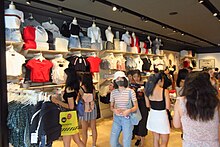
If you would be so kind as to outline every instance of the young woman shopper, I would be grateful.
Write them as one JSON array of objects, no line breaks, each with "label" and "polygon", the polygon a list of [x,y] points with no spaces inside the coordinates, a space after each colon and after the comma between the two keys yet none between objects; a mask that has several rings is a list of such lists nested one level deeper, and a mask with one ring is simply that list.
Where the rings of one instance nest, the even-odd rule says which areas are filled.
[{"label": "young woman shopper", "polygon": [[[141,74],[140,70],[134,70],[132,75],[135,82],[136,83],[131,84],[131,88],[134,89],[134,90],[136,94],[138,105],[142,118],[139,123],[138,125],[134,126],[133,134],[137,136],[137,140],[135,144],[135,146],[139,146],[143,147],[145,146],[144,144],[145,140],[144,139],[148,132],[147,128],[146,128],[148,113],[148,108],[146,107],[150,107],[148,103],[148,105],[146,105],[144,89],[144,83],[141,78]],[[150,101],[146,101],[148,102]]]},{"label": "young woman shopper", "polygon": [[[74,69],[70,68],[68,68],[65,70],[66,76],[67,74],[66,81],[66,85],[65,90],[63,96],[64,102],[59,100],[55,95],[52,96],[51,101],[56,104],[59,105],[64,108],[68,110],[74,110],[76,107],[76,101],[79,89],[79,79]],[[78,147],[85,147],[85,145],[80,138],[79,133],[76,134],[67,136],[63,136],[63,139],[64,147],[70,147],[71,145],[71,139],[72,137],[75,143],[76,143]]]},{"label": "young woman shopper", "polygon": [[192,147],[196,146],[201,147],[219,147],[219,137],[218,139],[219,131],[219,114],[218,116],[219,101],[216,89],[212,85],[209,78],[206,73],[200,72],[192,72],[186,77],[185,82],[183,89],[183,97],[179,97],[175,103],[174,112],[173,123],[174,127],[183,129],[183,147]]},{"label": "young woman shopper", "polygon": [[150,103],[150,111],[148,116],[147,125],[147,129],[153,132],[153,141],[154,147],[167,147],[168,142],[169,138],[170,130],[170,126],[168,118],[167,110],[171,109],[170,108],[170,104],[169,93],[167,89],[163,88],[164,86],[164,76],[159,74],[155,74],[150,76],[147,83],[146,82],[145,91],[146,95]]},{"label": "young woman shopper", "polygon": [[[82,75],[80,79],[81,79],[80,85],[79,95],[79,99],[83,99],[85,107],[85,111],[83,116],[79,116],[80,122],[81,120],[82,128],[82,140],[84,144],[87,144],[88,131],[89,123],[92,131],[92,139],[93,141],[92,146],[94,147],[96,146],[97,138],[96,117],[97,119],[97,110],[94,100],[95,102],[95,90],[93,84],[92,76],[89,72],[89,74],[87,74],[86,73]],[[85,98],[83,97],[87,94],[89,94],[91,95],[93,100],[91,102],[87,102],[90,103],[87,105],[86,99],[87,99],[89,95],[87,95],[87,98]],[[90,110],[88,111],[86,111],[86,105],[88,106]]]},{"label": "young woman shopper", "polygon": [[[133,127],[129,116],[130,114],[131,113],[136,111],[138,107],[137,101],[135,93],[132,89],[128,88],[128,79],[125,74],[125,73],[121,71],[117,71],[114,75],[114,79],[113,80],[115,89],[111,92],[110,101],[111,102],[110,107],[114,114],[114,116],[112,128],[110,141],[111,147],[117,147],[121,146],[119,143],[119,138],[121,131],[123,134],[123,146],[126,147],[131,147],[131,143]],[[134,107],[128,108],[129,101],[132,101]]]}]

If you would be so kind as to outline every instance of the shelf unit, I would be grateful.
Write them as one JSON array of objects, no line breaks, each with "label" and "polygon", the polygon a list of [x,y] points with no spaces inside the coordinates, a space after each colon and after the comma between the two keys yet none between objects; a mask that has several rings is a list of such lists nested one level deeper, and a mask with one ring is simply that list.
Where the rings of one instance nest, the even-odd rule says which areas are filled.
[{"label": "shelf unit", "polygon": [[60,84],[56,85],[49,85],[37,86],[31,87],[25,88],[29,90],[40,89],[51,88],[62,87],[66,85],[64,84]]},{"label": "shelf unit", "polygon": [[24,56],[36,54],[34,53],[41,53],[45,55],[45,54],[49,55],[62,54],[65,56],[69,53],[68,51],[64,51],[50,50],[43,50],[33,49],[29,49],[27,50],[23,50],[22,53]]},{"label": "shelf unit", "polygon": [[18,52],[21,52],[23,46],[23,42],[10,41],[6,41],[6,46],[8,46],[13,45],[15,50]]},{"label": "shelf unit", "polygon": [[70,48],[69,51],[72,52],[76,51],[89,52],[99,52],[101,50],[87,48]]},{"label": "shelf unit", "polygon": [[105,53],[121,54],[126,55],[137,55],[144,56],[159,57],[164,57],[164,55],[160,55],[150,54],[139,53],[125,52],[120,51],[116,50],[102,50],[101,52],[100,50],[100,55],[104,54]]}]

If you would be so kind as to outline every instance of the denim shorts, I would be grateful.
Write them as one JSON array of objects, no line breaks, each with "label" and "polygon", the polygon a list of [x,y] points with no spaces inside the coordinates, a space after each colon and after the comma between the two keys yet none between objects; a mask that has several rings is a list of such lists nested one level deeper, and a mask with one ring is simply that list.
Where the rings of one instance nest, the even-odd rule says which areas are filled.
[{"label": "denim shorts", "polygon": [[81,43],[81,47],[84,48],[91,48],[91,39],[88,37],[84,36],[80,36]]},{"label": "denim shorts", "polygon": [[81,48],[80,41],[78,37],[70,37],[69,40],[69,48]]},{"label": "denim shorts", "polygon": [[12,41],[21,42],[22,40],[22,38],[21,33],[19,29],[11,29],[5,28],[5,37],[6,41]]}]

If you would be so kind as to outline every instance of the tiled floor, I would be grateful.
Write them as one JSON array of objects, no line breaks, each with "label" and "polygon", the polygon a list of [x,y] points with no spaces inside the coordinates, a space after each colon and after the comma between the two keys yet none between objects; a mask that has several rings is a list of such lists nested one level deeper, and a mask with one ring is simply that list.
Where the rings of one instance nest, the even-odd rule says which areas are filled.
[{"label": "tiled floor", "polygon": [[[111,128],[112,124],[112,119],[105,119],[97,122],[98,137],[97,142],[97,147],[110,147],[110,142],[109,144]],[[171,132],[168,147],[182,147],[181,133],[180,130],[178,130],[172,129]],[[151,132],[149,132],[149,133],[146,137],[146,142],[145,147],[153,147],[153,137]],[[53,147],[63,147],[63,142],[61,141],[55,141],[53,145]],[[92,136],[89,136],[88,138],[87,147],[92,147]],[[77,147],[77,145],[72,142],[72,147]],[[134,144],[136,140],[133,140],[132,143],[132,147],[134,147]],[[122,137],[120,137],[120,142],[122,141]]]}]

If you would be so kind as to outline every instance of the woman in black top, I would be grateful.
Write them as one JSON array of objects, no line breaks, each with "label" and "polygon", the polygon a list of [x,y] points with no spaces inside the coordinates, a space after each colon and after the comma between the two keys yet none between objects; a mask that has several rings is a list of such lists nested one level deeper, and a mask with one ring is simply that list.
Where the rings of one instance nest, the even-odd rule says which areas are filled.
[{"label": "woman in black top", "polygon": [[136,93],[137,100],[139,109],[142,116],[142,118],[138,124],[139,125],[134,126],[134,130],[133,131],[134,135],[136,135],[138,139],[137,140],[135,144],[135,146],[139,146],[140,143],[140,146],[145,146],[144,143],[144,137],[147,135],[148,131],[146,127],[147,119],[148,115],[148,111],[147,107],[149,107],[149,104],[146,104],[144,90],[144,82],[142,82],[141,78],[141,74],[140,70],[135,70],[132,72],[132,76],[134,80],[134,83],[131,83],[130,86]]},{"label": "woman in black top", "polygon": [[[66,81],[66,85],[65,90],[63,96],[64,102],[57,99],[55,95],[53,97],[52,95],[51,101],[56,104],[57,104],[66,109],[70,110],[74,110],[76,105],[76,100],[78,95],[79,89],[79,79],[74,69],[70,68],[64,69],[67,76]],[[76,143],[78,147],[85,147],[85,145],[80,138],[79,133],[77,133],[77,134],[65,136],[63,136],[64,147],[70,147],[71,143],[71,139],[72,137],[75,143]]]}]

